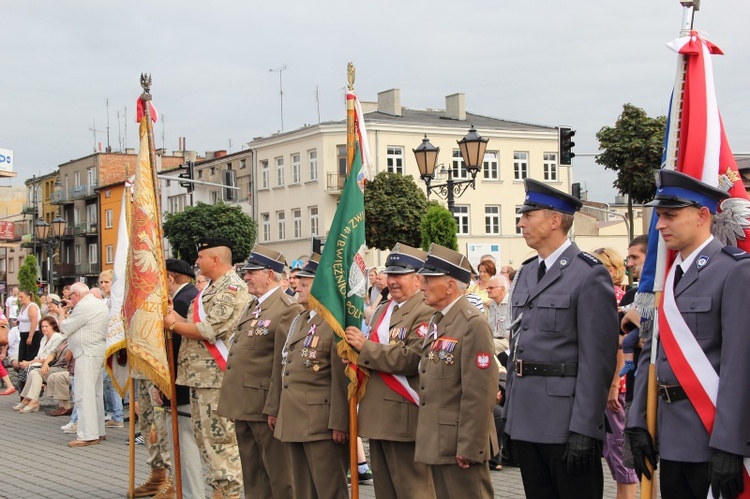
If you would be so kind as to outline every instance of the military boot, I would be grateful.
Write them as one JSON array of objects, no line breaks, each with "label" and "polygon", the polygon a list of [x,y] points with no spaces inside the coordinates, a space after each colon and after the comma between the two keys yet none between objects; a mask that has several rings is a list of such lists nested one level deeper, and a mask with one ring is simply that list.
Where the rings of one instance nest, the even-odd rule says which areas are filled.
[{"label": "military boot", "polygon": [[171,478],[166,486],[165,485],[153,499],[176,499],[176,490],[173,485]]},{"label": "military boot", "polygon": [[148,480],[134,490],[133,497],[137,498],[140,497],[147,497],[152,496],[160,492],[168,484],[169,478],[166,468],[152,468],[151,473]]}]

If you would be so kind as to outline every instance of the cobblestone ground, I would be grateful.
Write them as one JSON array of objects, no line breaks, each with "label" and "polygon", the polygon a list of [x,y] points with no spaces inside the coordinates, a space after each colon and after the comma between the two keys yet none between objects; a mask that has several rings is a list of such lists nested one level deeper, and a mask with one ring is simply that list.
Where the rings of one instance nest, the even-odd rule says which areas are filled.
[{"label": "cobblestone ground", "polygon": [[[128,428],[107,428],[107,440],[98,445],[72,449],[67,446],[68,441],[75,439],[75,435],[64,434],[59,427],[68,422],[69,417],[48,417],[43,410],[53,408],[49,399],[43,399],[43,408],[37,413],[21,414],[11,409],[20,400],[16,393],[9,396],[0,397],[0,448],[2,452],[2,461],[0,465],[0,498],[14,499],[35,498],[69,498],[82,499],[95,498],[110,499],[126,497],[128,486]],[[496,498],[520,498],[524,497],[519,469],[507,467],[499,472],[491,472]],[[135,460],[135,482],[136,486],[147,479],[149,471],[145,465],[146,453],[144,446],[137,445]],[[615,485],[605,465],[605,498],[616,499]],[[359,486],[360,497],[370,499],[375,497],[372,485]]]}]

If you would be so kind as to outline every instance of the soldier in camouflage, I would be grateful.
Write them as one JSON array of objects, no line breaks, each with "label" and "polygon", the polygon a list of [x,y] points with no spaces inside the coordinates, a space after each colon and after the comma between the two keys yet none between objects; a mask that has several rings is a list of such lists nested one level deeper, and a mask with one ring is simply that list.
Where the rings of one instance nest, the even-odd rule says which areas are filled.
[{"label": "soldier in camouflage", "polygon": [[230,337],[235,323],[250,299],[246,285],[235,272],[232,265],[231,242],[220,239],[211,239],[199,242],[197,263],[202,274],[212,280],[190,307],[187,320],[182,318],[172,310],[165,316],[164,323],[167,328],[183,337],[177,363],[177,384],[190,386],[190,402],[194,433],[205,465],[209,474],[207,481],[214,491],[213,498],[239,498],[242,490],[242,480],[240,459],[233,422],[217,415],[220,388],[222,383]]}]

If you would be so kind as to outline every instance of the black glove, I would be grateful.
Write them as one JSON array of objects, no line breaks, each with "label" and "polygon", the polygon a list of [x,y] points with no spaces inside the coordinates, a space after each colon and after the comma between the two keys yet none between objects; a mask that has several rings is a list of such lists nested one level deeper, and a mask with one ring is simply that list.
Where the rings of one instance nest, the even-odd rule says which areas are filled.
[{"label": "black glove", "polygon": [[634,462],[634,469],[638,475],[642,475],[651,481],[652,475],[646,465],[645,458],[652,464],[654,471],[657,467],[657,456],[650,433],[644,429],[639,427],[625,428],[625,437],[629,440]]},{"label": "black glove", "polygon": [[562,459],[566,462],[567,474],[579,475],[586,471],[596,460],[600,458],[600,441],[588,436],[571,432],[563,454]]},{"label": "black glove", "polygon": [[735,498],[744,490],[743,477],[743,457],[738,455],[716,450],[709,462],[709,478],[714,499],[731,499]]}]

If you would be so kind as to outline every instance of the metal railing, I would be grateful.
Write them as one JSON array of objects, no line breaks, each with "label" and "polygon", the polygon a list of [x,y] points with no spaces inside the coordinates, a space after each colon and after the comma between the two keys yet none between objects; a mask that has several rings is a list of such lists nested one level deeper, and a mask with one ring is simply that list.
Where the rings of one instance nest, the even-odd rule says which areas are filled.
[{"label": "metal railing", "polygon": [[344,186],[346,180],[346,176],[338,173],[327,173],[327,177],[326,190],[331,191],[337,192],[342,190]]}]

